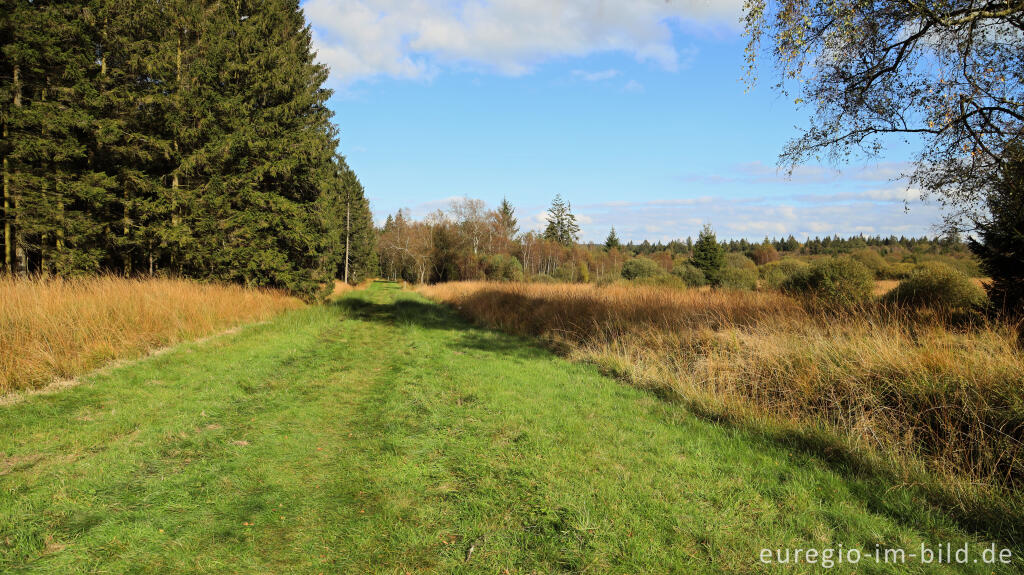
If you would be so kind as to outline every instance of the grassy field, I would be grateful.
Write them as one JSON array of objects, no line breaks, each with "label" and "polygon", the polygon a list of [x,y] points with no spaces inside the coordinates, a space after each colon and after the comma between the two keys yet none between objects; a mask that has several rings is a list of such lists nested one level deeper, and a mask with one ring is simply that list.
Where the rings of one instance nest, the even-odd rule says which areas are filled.
[{"label": "grassy field", "polygon": [[970,508],[974,499],[1006,499],[1011,509],[1020,509],[1019,497],[1004,498],[1003,487],[1020,485],[1024,477],[1024,409],[1021,392],[1024,364],[1012,327],[998,324],[955,328],[932,316],[906,316],[872,305],[845,314],[805,308],[797,300],[774,292],[678,290],[639,286],[600,287],[565,284],[505,284],[466,282],[423,287],[421,292],[457,307],[464,315],[484,325],[523,335],[540,336],[574,359],[590,362],[629,382],[684,401],[691,407],[711,415],[818,437],[824,435],[839,448],[879,459],[908,482],[918,481],[922,473],[948,491],[953,507]]},{"label": "grassy field", "polygon": [[128,359],[164,346],[213,334],[243,323],[266,320],[282,311],[302,306],[301,301],[278,292],[246,289],[233,285],[202,284],[193,281],[165,279],[130,279],[109,276],[74,279],[51,278],[31,280],[0,277],[0,393],[43,386],[59,378],[71,378],[115,359]]},{"label": "grassy field", "polygon": [[[444,307],[380,282],[328,305],[291,311],[276,319],[83,378],[83,384],[56,394],[32,396],[0,410],[0,571],[7,573],[570,573],[811,572],[817,565],[762,565],[758,559],[762,548],[904,548],[915,554],[922,544],[968,545],[977,559],[992,537],[998,546],[1010,545],[1010,531],[981,536],[939,509],[914,485],[901,485],[801,443],[703,419],[649,393],[602,376],[594,366],[565,361],[527,340],[470,326]],[[1012,565],[875,564],[836,564],[832,571],[847,573],[1019,572],[1024,565],[1016,555]]]}]

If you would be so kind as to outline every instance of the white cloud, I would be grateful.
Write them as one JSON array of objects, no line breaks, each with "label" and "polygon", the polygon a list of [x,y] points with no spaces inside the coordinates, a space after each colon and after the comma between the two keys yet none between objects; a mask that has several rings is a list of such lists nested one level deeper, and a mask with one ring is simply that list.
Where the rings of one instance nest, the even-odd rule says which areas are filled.
[{"label": "white cloud", "polygon": [[629,80],[623,88],[623,91],[631,93],[640,93],[644,91],[644,86],[638,82],[634,80]]},{"label": "white cloud", "polygon": [[581,70],[572,70],[572,76],[590,82],[602,81],[614,78],[620,74],[619,70],[610,69],[596,72],[589,72]]},{"label": "white cloud", "polygon": [[[810,236],[872,234],[921,235],[934,233],[934,224],[942,219],[938,206],[917,202],[917,191],[895,187],[890,189],[870,190],[840,194],[804,194],[789,200],[766,197],[731,198],[727,197],[707,197],[631,202],[613,202],[580,206],[578,213],[587,215],[589,222],[583,229],[583,238],[589,241],[601,241],[613,225],[623,241],[663,241],[696,236],[704,223],[711,223],[720,238],[744,238],[755,240],[766,236],[783,237],[791,234],[799,238]],[[903,199],[911,199],[909,213],[904,208]]]},{"label": "white cloud", "polygon": [[302,5],[314,31],[314,41],[319,60],[330,66],[333,80],[346,84],[369,77],[430,78],[443,66],[472,66],[509,75],[524,75],[544,61],[554,58],[580,57],[599,52],[622,52],[672,71],[686,66],[693,57],[693,50],[677,50],[673,41],[673,23],[706,26],[736,25],[743,0],[633,0],[626,2],[571,0],[306,0]]}]

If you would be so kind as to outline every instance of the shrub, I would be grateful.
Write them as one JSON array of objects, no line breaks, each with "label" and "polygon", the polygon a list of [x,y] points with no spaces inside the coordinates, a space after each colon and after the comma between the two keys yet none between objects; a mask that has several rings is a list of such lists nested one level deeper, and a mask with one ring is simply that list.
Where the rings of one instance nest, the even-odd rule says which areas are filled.
[{"label": "shrub", "polygon": [[727,266],[720,272],[720,287],[731,289],[737,289],[752,290],[757,288],[758,273],[756,267],[752,268]]},{"label": "shrub", "polygon": [[590,271],[588,265],[583,261],[578,261],[576,265],[577,281],[584,283],[588,283],[590,280]]},{"label": "shrub", "polygon": [[876,250],[869,248],[863,248],[852,252],[851,257],[865,266],[875,275],[876,279],[884,279],[887,275],[887,271],[889,264]]},{"label": "shrub", "polygon": [[902,262],[900,263],[890,264],[878,274],[877,279],[890,280],[900,280],[908,278],[916,268],[915,264]]},{"label": "shrub", "polygon": [[630,280],[656,277],[666,274],[663,270],[657,263],[650,259],[642,257],[637,257],[628,261],[623,264],[621,274],[623,278]]},{"label": "shrub", "polygon": [[483,267],[487,279],[491,281],[522,281],[524,275],[522,266],[518,259],[512,256],[503,254],[495,254],[485,258]]},{"label": "shrub", "polygon": [[702,271],[690,263],[683,263],[674,267],[672,274],[677,277],[688,287],[698,287],[706,285],[708,283]]},{"label": "shrub", "polygon": [[551,276],[547,274],[542,273],[531,277],[529,281],[536,283],[550,284],[554,283],[558,283],[558,280]]},{"label": "shrub", "polygon": [[766,243],[756,247],[750,252],[750,258],[758,265],[762,265],[779,260],[780,256],[774,246]]},{"label": "shrub", "polygon": [[725,255],[724,268],[731,268],[752,270],[756,271],[757,266],[753,260],[742,254],[738,253],[729,253]]},{"label": "shrub", "polygon": [[848,257],[833,258],[818,260],[806,270],[793,275],[783,283],[782,288],[787,293],[812,297],[831,305],[853,305],[868,301],[871,297],[874,283],[871,271],[858,261]]},{"label": "shrub", "polygon": [[794,275],[805,271],[811,266],[806,262],[792,258],[787,258],[774,262],[770,262],[760,267],[758,271],[764,286],[773,289],[779,289],[785,281]]},{"label": "shrub", "polygon": [[974,310],[984,306],[986,299],[984,291],[964,274],[951,266],[938,262],[927,262],[917,267],[913,273],[886,296],[886,300],[899,306],[919,308],[925,307],[949,311],[958,310]]}]

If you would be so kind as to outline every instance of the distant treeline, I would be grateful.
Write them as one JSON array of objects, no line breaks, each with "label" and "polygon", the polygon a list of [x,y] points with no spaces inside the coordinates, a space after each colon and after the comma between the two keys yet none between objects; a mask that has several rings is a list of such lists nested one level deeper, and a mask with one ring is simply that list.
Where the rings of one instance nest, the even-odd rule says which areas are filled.
[{"label": "distant treeline", "polygon": [[[761,242],[753,242],[746,239],[733,240],[724,240],[720,242],[727,252],[748,253],[760,247],[770,246],[778,252],[808,255],[839,255],[868,247],[883,248],[881,252],[886,253],[885,248],[893,249],[898,248],[911,251],[946,254],[956,252],[967,253],[967,246],[958,235],[954,234],[935,238],[921,237],[890,236],[886,237],[857,235],[843,238],[837,235],[811,238],[801,241],[790,235],[786,239],[765,237]],[[674,240],[666,243],[658,242],[653,244],[646,240],[640,244],[628,243],[622,246],[629,251],[638,255],[649,255],[665,251],[675,254],[689,254],[693,252],[694,240],[690,236],[683,240]]]},{"label": "distant treeline", "polygon": [[[417,283],[433,283],[456,280],[539,281],[563,281],[574,282],[613,281],[632,274],[622,270],[634,259],[651,260],[665,273],[677,273],[690,283],[697,240],[689,238],[663,243],[621,243],[613,228],[604,244],[579,243],[579,227],[569,204],[557,197],[548,211],[548,224],[542,232],[520,231],[514,207],[505,199],[496,209],[488,209],[483,201],[466,198],[454,201],[447,211],[439,210],[416,222],[404,210],[389,216],[378,232],[378,247],[381,272],[385,277]],[[871,237],[862,236],[813,238],[802,242],[791,236],[784,239],[766,238],[762,241],[732,240],[718,242],[712,232],[709,237],[731,256],[721,265],[743,269],[757,279],[757,268],[783,258],[813,259],[818,256],[853,254],[856,258],[866,260],[879,279],[903,278],[913,264],[940,259],[968,275],[979,275],[978,264],[960,238],[955,235],[941,238]]]},{"label": "distant treeline", "polygon": [[327,68],[314,62],[310,34],[297,0],[216,2],[205,0],[121,0],[51,1],[3,0],[0,24],[0,102],[2,109],[3,200],[0,267],[9,273],[44,273],[64,276],[105,271],[128,275],[160,274],[233,281],[255,286],[277,286],[311,298],[344,273],[347,252],[350,282],[376,271],[372,218],[360,182],[337,151],[338,140],[327,106]]}]

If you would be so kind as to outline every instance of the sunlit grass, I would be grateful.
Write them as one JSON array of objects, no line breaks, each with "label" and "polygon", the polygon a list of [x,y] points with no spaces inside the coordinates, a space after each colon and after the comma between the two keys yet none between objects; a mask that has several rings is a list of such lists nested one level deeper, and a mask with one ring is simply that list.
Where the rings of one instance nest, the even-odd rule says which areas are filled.
[{"label": "sunlit grass", "polygon": [[[0,573],[123,573],[474,574],[805,573],[817,567],[758,564],[761,549],[850,546],[916,549],[923,544],[969,545],[975,557],[995,539],[1001,549],[1020,527],[1008,516],[983,535],[936,507],[917,486],[896,483],[804,445],[725,422],[708,421],[651,394],[602,376],[593,365],[561,359],[530,340],[472,326],[441,305],[381,282],[324,306],[308,306],[225,336],[176,346],[167,353],[84,377],[80,386],[3,407],[0,429]],[[1021,567],[1016,552],[1014,565],[835,565],[833,573],[1011,573]]]},{"label": "sunlit grass", "polygon": [[909,464],[925,461],[933,472],[954,481],[978,482],[998,486],[1017,485],[1024,477],[1024,359],[1011,326],[995,324],[954,328],[928,314],[912,317],[874,306],[843,312],[816,310],[775,292],[685,291],[653,287],[532,284],[496,284],[467,282],[422,287],[421,293],[448,303],[479,323],[519,334],[543,337],[561,347],[569,356],[594,363],[634,384],[670,393],[711,412],[755,422],[782,423],[797,429],[830,429],[851,447],[892,460],[894,469],[909,469]]}]

